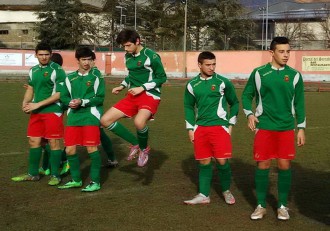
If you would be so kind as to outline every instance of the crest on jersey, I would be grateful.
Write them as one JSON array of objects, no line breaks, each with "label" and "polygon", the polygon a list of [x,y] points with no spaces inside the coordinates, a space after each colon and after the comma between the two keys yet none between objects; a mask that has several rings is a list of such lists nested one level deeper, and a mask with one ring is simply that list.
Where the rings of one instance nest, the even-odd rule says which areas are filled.
[{"label": "crest on jersey", "polygon": [[86,83],[87,84],[85,85],[89,87],[91,85],[91,81],[87,81]]},{"label": "crest on jersey", "polygon": [[142,62],[140,61],[138,61],[137,66],[141,66]]},{"label": "crest on jersey", "polygon": [[46,77],[47,77],[49,73],[48,72],[44,72],[43,76]]},{"label": "crest on jersey", "polygon": [[216,88],[217,87],[213,84],[211,87],[211,89],[213,92]]},{"label": "crest on jersey", "polygon": [[289,81],[289,76],[287,75],[284,76],[284,81],[287,82]]}]

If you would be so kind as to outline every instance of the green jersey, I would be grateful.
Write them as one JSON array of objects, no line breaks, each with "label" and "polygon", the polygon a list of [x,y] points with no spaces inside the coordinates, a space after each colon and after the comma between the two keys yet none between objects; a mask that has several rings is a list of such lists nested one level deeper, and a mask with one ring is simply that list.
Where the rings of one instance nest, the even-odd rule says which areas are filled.
[{"label": "green jersey", "polygon": [[105,93],[105,89],[104,78],[100,73],[98,69],[93,68],[87,73],[83,75],[77,71],[69,74],[66,79],[63,89],[61,93],[61,100],[67,107],[72,99],[81,99],[82,103],[80,107],[73,109],[69,108],[67,112],[67,126],[100,126],[100,118],[103,112],[103,104]]},{"label": "green jersey", "polygon": [[[28,83],[33,89],[33,93],[34,93],[32,102],[37,103],[42,101],[50,97],[56,93],[61,91],[62,86],[63,86],[66,75],[64,71],[61,66],[54,62],[51,62],[45,66],[39,65],[39,64],[31,68],[29,72],[29,78]],[[62,106],[59,100],[58,101],[48,105],[39,108],[33,111],[33,113],[62,113],[63,111]]]},{"label": "green jersey", "polygon": [[143,48],[139,53],[134,55],[126,52],[125,59],[125,63],[128,70],[128,76],[122,81],[121,85],[129,88],[138,87],[142,86],[146,91],[146,94],[151,96],[156,99],[160,99],[161,89],[162,84],[167,80],[167,77],[159,55],[153,51],[147,48]]},{"label": "green jersey", "polygon": [[237,98],[233,84],[226,78],[218,74],[214,73],[212,77],[207,78],[203,78],[199,75],[189,81],[186,86],[184,96],[184,104],[186,127],[189,130],[194,130],[195,125],[208,126],[212,126],[219,125],[228,127],[230,125],[235,125],[237,121],[237,117],[239,108],[239,102]]},{"label": "green jersey", "polygon": [[306,128],[304,91],[304,87],[301,74],[296,70],[286,65],[282,68],[278,69],[269,64],[256,68],[251,74],[243,92],[242,99],[244,113],[248,116],[253,113],[252,110],[252,102],[255,97],[256,105],[255,115],[258,119],[257,128],[268,130],[282,131],[295,129],[295,117],[296,119],[298,128]]}]

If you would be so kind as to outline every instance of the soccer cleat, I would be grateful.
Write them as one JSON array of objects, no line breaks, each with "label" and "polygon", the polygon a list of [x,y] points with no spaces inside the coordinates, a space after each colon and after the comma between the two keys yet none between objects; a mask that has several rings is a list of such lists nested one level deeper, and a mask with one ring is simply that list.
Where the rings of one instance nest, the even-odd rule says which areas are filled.
[{"label": "soccer cleat", "polygon": [[40,180],[40,176],[39,175],[33,176],[29,174],[22,174],[24,175],[20,175],[12,178],[10,179],[16,182],[29,181],[38,181]]},{"label": "soccer cleat", "polygon": [[117,160],[111,161],[109,158],[106,164],[106,167],[110,168],[114,168],[118,166],[118,164],[119,164]]},{"label": "soccer cleat", "polygon": [[184,201],[184,203],[189,205],[204,204],[209,204],[210,202],[210,198],[200,193],[193,198],[194,199]]},{"label": "soccer cleat", "polygon": [[51,176],[50,181],[49,179],[48,185],[52,186],[56,186],[56,185],[60,184],[61,180],[61,178],[55,176]]},{"label": "soccer cleat", "polygon": [[74,188],[78,188],[82,186],[82,181],[76,182],[72,180],[70,181],[65,184],[61,186],[58,186],[58,189],[65,189]]},{"label": "soccer cleat", "polygon": [[288,212],[289,208],[285,207],[286,206],[281,205],[281,207],[277,209],[278,216],[276,217],[280,220],[289,220],[290,218],[290,216]]},{"label": "soccer cleat", "polygon": [[136,158],[137,157],[140,150],[139,147],[139,145],[131,145],[130,147],[130,151],[128,156],[127,159],[129,161],[130,161]]},{"label": "soccer cleat", "polygon": [[63,175],[69,172],[70,168],[69,163],[70,162],[66,161],[64,163],[63,161],[63,166],[61,171],[60,174],[61,175]]},{"label": "soccer cleat", "polygon": [[226,203],[230,205],[235,204],[235,199],[231,192],[228,190],[224,192],[223,191],[223,195]]},{"label": "soccer cleat", "polygon": [[41,166],[39,169],[39,174],[43,175],[47,175],[45,176],[50,175],[50,169],[48,169],[44,170]]},{"label": "soccer cleat", "polygon": [[89,182],[91,183],[85,187],[85,188],[80,191],[84,192],[91,192],[100,190],[101,186],[100,188],[100,184],[92,181],[93,182]]},{"label": "soccer cleat", "polygon": [[254,220],[262,219],[265,214],[266,216],[266,209],[264,208],[259,204],[255,210],[251,215],[250,217],[253,221]]},{"label": "soccer cleat", "polygon": [[138,165],[138,166],[142,167],[146,165],[148,161],[149,157],[150,148],[148,145],[148,147],[140,151],[137,163]]}]

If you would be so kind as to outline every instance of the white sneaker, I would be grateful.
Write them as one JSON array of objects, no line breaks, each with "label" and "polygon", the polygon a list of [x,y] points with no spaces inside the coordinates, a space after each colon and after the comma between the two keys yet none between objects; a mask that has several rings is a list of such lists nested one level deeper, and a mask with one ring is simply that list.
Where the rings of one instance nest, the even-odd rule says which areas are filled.
[{"label": "white sneaker", "polygon": [[280,209],[279,207],[277,211],[278,215],[277,218],[280,220],[289,220],[290,218],[290,216],[288,212],[289,208],[285,207],[286,206],[281,205]]},{"label": "white sneaker", "polygon": [[184,203],[189,205],[202,204],[209,204],[210,202],[210,198],[200,193],[193,198],[194,199],[184,201]]},{"label": "white sneaker", "polygon": [[264,208],[259,204],[255,210],[251,215],[250,217],[253,221],[254,220],[262,219],[265,214],[266,216],[266,209]]},{"label": "white sneaker", "polygon": [[142,167],[146,165],[148,161],[150,152],[150,148],[148,145],[148,147],[142,150],[140,150],[138,159],[137,163],[139,167]]},{"label": "white sneaker", "polygon": [[128,156],[127,159],[129,161],[130,161],[136,158],[137,157],[140,150],[139,147],[139,145],[131,145],[130,147],[130,151]]},{"label": "white sneaker", "polygon": [[228,190],[224,192],[223,191],[223,195],[226,203],[230,205],[235,204],[235,199],[231,192]]}]

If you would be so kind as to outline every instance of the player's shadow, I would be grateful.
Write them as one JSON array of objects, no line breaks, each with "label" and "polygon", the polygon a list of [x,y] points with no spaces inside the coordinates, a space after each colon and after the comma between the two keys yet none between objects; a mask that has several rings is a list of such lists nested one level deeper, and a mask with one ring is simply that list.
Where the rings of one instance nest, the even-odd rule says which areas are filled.
[{"label": "player's shadow", "polygon": [[165,162],[168,158],[168,155],[161,151],[156,150],[151,148],[148,162],[145,167],[141,167],[137,166],[137,164],[136,160],[133,160],[130,164],[122,166],[119,167],[119,170],[130,174],[136,176],[135,180],[134,181],[140,182],[144,185],[148,185],[152,183],[155,172],[157,170],[161,169],[161,167]]},{"label": "player's shadow", "polygon": [[329,198],[330,192],[330,175],[329,171],[316,171],[312,169],[304,168],[300,165],[294,162],[292,165],[293,172],[292,191],[294,201],[300,213],[307,217],[323,223],[330,226],[330,202]]}]

